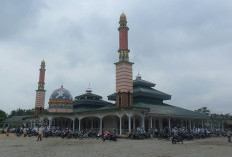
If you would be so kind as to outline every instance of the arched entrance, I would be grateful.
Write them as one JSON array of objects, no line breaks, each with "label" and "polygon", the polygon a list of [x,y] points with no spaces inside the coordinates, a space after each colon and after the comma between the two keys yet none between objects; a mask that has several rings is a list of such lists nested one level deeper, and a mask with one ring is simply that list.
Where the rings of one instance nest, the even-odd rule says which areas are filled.
[{"label": "arched entrance", "polygon": [[73,123],[71,118],[63,117],[57,117],[53,119],[53,123],[52,126],[60,129],[73,128]]},{"label": "arched entrance", "polygon": [[120,123],[119,121],[119,117],[115,115],[106,115],[108,116],[104,116],[102,119],[102,129],[105,130],[109,130],[113,131],[113,129],[116,129],[117,133],[119,133],[120,126],[119,123]]}]

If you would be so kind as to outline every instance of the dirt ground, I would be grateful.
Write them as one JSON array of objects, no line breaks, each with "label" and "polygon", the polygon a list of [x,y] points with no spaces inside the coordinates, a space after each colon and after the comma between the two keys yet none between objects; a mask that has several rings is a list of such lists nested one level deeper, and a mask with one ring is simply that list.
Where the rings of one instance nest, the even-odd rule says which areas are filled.
[{"label": "dirt ground", "polygon": [[50,138],[45,138],[41,141],[36,141],[36,137],[16,137],[11,134],[9,138],[4,135],[0,135],[0,157],[66,157],[127,157],[125,156],[132,157],[232,157],[232,144],[227,142],[227,137],[211,138],[199,140],[189,141],[184,141],[184,144],[178,143],[174,145],[170,141],[153,139],[143,140],[138,140],[120,139],[116,142],[109,141],[103,142],[102,140],[90,139],[78,140],[80,139],[72,139]]}]

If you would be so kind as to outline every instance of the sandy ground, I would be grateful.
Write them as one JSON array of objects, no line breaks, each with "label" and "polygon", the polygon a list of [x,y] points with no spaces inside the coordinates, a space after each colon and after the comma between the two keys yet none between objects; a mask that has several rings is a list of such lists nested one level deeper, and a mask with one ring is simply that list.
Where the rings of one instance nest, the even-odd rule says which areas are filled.
[{"label": "sandy ground", "polygon": [[36,141],[36,137],[16,137],[12,134],[9,138],[4,135],[0,135],[0,157],[66,157],[122,157],[126,156],[133,157],[232,157],[232,144],[227,142],[227,137],[201,139],[203,140],[185,141],[184,140],[184,144],[178,143],[174,145],[170,141],[153,139],[143,140],[138,140],[120,139],[116,142],[109,141],[103,142],[102,140],[90,139],[79,140],[77,139],[45,138],[41,141]]}]

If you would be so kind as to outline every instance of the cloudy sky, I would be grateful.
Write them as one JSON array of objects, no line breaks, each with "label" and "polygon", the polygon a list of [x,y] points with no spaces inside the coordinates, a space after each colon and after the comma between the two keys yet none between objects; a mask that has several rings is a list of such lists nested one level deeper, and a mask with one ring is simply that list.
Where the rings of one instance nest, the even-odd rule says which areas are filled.
[{"label": "cloudy sky", "polygon": [[135,63],[133,67],[134,79],[139,71],[144,79],[156,83],[156,89],[160,90],[172,95],[172,99],[166,103],[193,110],[206,105],[214,113],[232,113],[232,19],[232,1],[228,0],[173,0],[151,1],[123,0],[119,1],[103,0],[68,0],[64,1],[52,0],[0,0],[0,83],[1,87],[0,98],[0,108],[9,113],[13,109],[21,108],[28,109],[34,107],[35,99],[35,92],[38,83],[40,63],[43,58],[46,62],[46,98],[45,107],[48,107],[48,100],[52,92],[62,85],[71,92],[73,97],[84,93],[90,82],[93,93],[102,95],[104,99],[115,91],[115,67],[113,63],[118,60],[118,23],[120,14],[124,11],[127,16],[129,29],[129,38],[130,60]]}]

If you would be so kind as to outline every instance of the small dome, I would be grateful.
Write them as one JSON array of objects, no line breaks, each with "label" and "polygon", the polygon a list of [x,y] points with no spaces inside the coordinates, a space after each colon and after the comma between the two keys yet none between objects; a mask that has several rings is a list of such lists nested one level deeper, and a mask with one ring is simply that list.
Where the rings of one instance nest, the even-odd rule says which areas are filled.
[{"label": "small dome", "polygon": [[65,99],[72,100],[72,97],[70,93],[67,89],[63,88],[63,84],[61,87],[62,88],[57,89],[51,94],[50,99]]},{"label": "small dome", "polygon": [[45,65],[45,61],[43,59],[41,62],[42,65]]},{"label": "small dome", "polygon": [[120,15],[120,19],[124,18],[125,20],[126,18],[126,17],[125,13],[123,13]]}]

